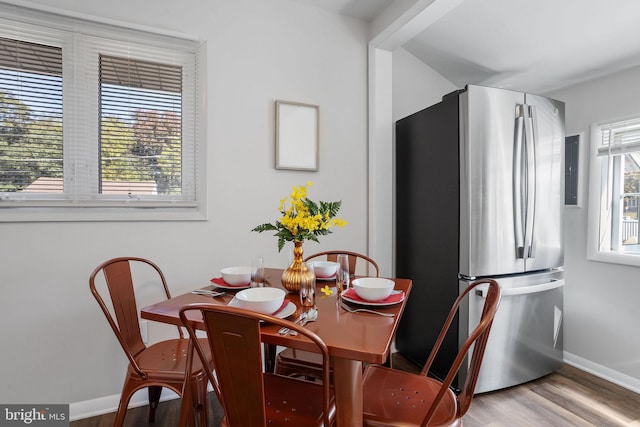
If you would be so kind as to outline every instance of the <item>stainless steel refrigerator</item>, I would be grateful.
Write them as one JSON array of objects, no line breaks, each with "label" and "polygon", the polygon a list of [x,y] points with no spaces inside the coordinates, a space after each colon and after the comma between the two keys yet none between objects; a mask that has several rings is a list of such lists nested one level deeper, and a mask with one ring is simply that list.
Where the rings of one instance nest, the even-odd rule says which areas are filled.
[{"label": "stainless steel refrigerator", "polygon": [[[396,335],[396,347],[399,352],[419,364],[424,363],[455,298],[475,278],[494,277],[503,287],[503,296],[493,325],[475,393],[499,389],[532,380],[554,371],[562,365],[563,259],[564,103],[523,92],[471,85],[463,89],[445,96],[440,102],[396,122],[396,276],[413,279],[413,288]],[[432,369],[432,375],[443,377],[467,333],[478,323],[484,292],[479,291],[465,304]],[[467,374],[463,368],[455,385],[461,385]]]}]

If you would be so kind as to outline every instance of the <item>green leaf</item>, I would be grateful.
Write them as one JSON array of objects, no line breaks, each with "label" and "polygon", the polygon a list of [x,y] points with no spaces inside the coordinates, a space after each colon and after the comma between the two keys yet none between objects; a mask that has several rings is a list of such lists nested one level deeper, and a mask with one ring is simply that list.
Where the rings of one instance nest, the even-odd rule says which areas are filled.
[{"label": "green leaf", "polygon": [[316,242],[319,243],[319,241],[317,237],[316,236],[312,234],[313,235],[309,235],[308,240],[311,240]]},{"label": "green leaf", "polygon": [[316,215],[318,212],[318,205],[314,202],[313,201],[308,199],[304,199],[303,203],[305,206],[309,211],[311,215]]},{"label": "green leaf", "polygon": [[265,223],[258,226],[251,230],[252,231],[260,232],[267,231],[277,231],[278,229],[277,227],[269,223]]},{"label": "green leaf", "polygon": [[341,201],[333,202],[324,202],[320,201],[321,206],[321,210],[324,214],[324,212],[328,212],[329,213],[329,217],[331,218],[335,217],[340,209],[341,205]]}]

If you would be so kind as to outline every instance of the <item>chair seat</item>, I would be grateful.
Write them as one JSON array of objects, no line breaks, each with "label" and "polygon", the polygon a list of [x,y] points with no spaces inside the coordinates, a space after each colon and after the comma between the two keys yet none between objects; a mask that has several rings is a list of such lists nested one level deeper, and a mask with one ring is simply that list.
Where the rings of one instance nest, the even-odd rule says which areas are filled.
[{"label": "chair seat", "polygon": [[[322,415],[323,411],[322,402],[323,387],[319,384],[299,379],[270,374],[265,374],[264,378],[265,394],[268,398],[266,402],[267,410],[267,425],[308,426],[322,426]],[[333,411],[328,415],[331,420],[335,420],[335,405],[333,392],[331,393],[330,405]],[[315,422],[310,425],[307,419],[315,418]]]},{"label": "chair seat", "polygon": [[[286,348],[276,355],[275,368],[275,373],[286,376],[292,376],[303,377],[310,380],[320,380],[322,376],[322,358],[320,354],[297,349]],[[383,366],[391,367],[392,361],[390,354]],[[333,369],[330,369],[331,380],[333,381]]]},{"label": "chair seat", "polygon": [[[176,382],[181,384],[184,380],[189,343],[189,339],[172,339],[156,343],[148,347],[138,354],[135,358],[141,369],[146,373],[148,377],[158,381],[163,381]],[[191,374],[196,374],[198,379],[206,377],[201,361],[196,357],[193,361]],[[137,374],[130,364],[128,373],[137,376]],[[201,343],[206,344],[206,339],[203,338]],[[210,350],[208,355],[211,359]]]},{"label": "chair seat", "polygon": [[[194,423],[198,414],[201,423],[206,422],[208,415],[208,384],[209,380],[200,358],[194,356],[191,372],[186,374],[189,339],[182,338],[162,341],[154,344],[141,351],[135,358],[136,362],[141,370],[145,373],[146,378],[139,375],[130,363],[123,389],[121,402],[119,407],[116,421],[114,425],[121,426],[126,412],[126,403],[135,392],[144,387],[149,387],[149,395],[154,397],[150,404],[153,409],[150,416],[149,422],[153,422],[155,413],[162,387],[167,387],[186,400],[183,405],[191,410],[184,416]],[[185,374],[190,376],[189,382],[191,386],[186,395],[184,393]],[[207,360],[211,360],[211,350],[206,351]],[[199,339],[203,344],[207,339]]]},{"label": "chair seat", "polygon": [[[375,365],[370,365],[365,368],[363,376],[364,426],[400,426],[405,427],[420,426],[442,384],[438,381],[428,377]],[[450,388],[443,399],[429,425],[438,426],[457,426],[462,425],[460,419],[456,419],[457,405],[457,399],[455,394]]]},{"label": "chair seat", "polygon": [[[320,379],[322,376],[322,356],[318,353],[295,349],[287,348],[276,355],[275,372],[277,374],[287,376],[299,376],[308,379]],[[333,375],[332,368],[329,375]]]},{"label": "chair seat", "polygon": [[[266,373],[264,377],[265,394],[269,397],[266,403],[266,425],[276,427],[280,426],[319,427],[323,426],[322,413],[322,396],[323,390],[321,385],[311,382],[279,375]],[[335,397],[332,392],[330,404],[332,410],[329,415],[332,425],[335,421]],[[230,427],[225,416],[220,427]],[[310,423],[310,419],[315,420]]]}]

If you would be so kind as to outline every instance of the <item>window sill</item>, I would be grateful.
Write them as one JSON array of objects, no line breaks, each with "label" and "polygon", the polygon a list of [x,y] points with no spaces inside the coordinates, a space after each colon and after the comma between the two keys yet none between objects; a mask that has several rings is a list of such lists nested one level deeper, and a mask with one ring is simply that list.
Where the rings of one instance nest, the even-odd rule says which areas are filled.
[{"label": "window sill", "polygon": [[131,207],[105,208],[96,207],[34,208],[25,207],[0,209],[0,223],[7,222],[80,222],[103,221],[200,221],[207,220],[206,208],[201,207],[189,207],[155,208]]},{"label": "window sill", "polygon": [[594,261],[610,263],[626,265],[633,266],[640,266],[640,254],[628,254],[609,252],[601,252],[597,253],[589,254],[588,259]]}]

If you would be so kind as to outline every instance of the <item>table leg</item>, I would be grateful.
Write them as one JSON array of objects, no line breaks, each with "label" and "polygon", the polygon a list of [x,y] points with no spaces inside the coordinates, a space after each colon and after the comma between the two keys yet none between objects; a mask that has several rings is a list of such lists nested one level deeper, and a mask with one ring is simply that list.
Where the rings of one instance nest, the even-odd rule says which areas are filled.
[{"label": "table leg", "polygon": [[275,362],[277,350],[277,346],[272,344],[265,343],[263,344],[264,352],[264,356],[265,372],[272,373],[275,371]]},{"label": "table leg", "polygon": [[363,401],[362,378],[362,361],[339,358],[333,358],[334,382],[334,388],[336,400],[337,418],[337,427],[350,427],[363,425]]}]

